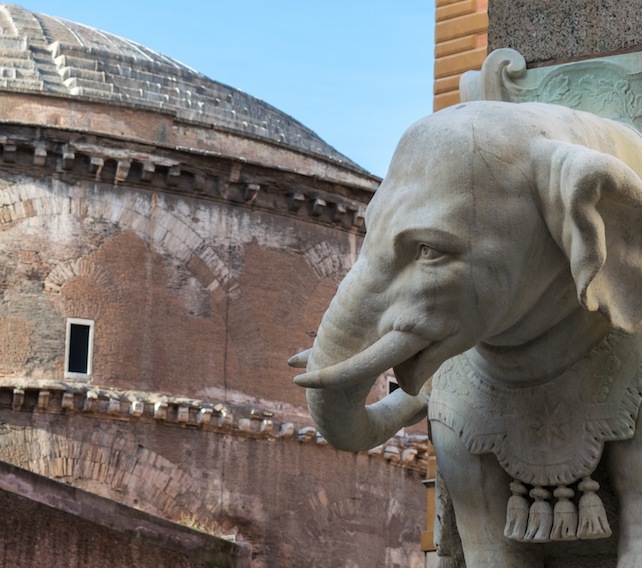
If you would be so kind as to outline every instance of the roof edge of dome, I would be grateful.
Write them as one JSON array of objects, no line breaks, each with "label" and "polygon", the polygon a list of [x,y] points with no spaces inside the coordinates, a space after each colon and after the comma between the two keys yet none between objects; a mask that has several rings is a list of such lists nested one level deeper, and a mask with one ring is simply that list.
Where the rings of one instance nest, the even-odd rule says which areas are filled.
[{"label": "roof edge of dome", "polygon": [[[243,136],[264,140],[333,162],[354,171],[371,176],[369,172],[329,145],[310,129],[286,113],[264,101],[233,87],[212,79],[185,64],[132,41],[83,24],[30,11],[16,5],[0,4],[0,28],[6,32],[0,37],[0,90],[7,92],[30,93],[159,112],[172,114],[179,120],[235,132]],[[22,66],[18,72],[16,60]]]}]

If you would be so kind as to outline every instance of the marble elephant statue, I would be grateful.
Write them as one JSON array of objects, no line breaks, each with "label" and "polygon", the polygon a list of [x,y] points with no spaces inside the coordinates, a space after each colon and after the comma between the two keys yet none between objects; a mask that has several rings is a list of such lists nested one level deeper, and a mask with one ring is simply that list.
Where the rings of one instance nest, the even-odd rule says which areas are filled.
[{"label": "marble elephant statue", "polygon": [[[611,530],[594,473],[599,461],[605,461],[618,503],[618,568],[642,567],[642,433],[635,427],[642,395],[641,347],[642,287],[642,138],[632,127],[552,104],[485,102],[460,104],[418,121],[402,136],[386,176],[367,209],[365,238],[358,258],[323,317],[313,348],[292,358],[290,365],[307,368],[294,382],[306,388],[309,409],[324,437],[337,448],[354,451],[372,448],[428,413],[437,463],[451,497],[467,567],[542,568],[550,551],[609,536]],[[369,406],[365,400],[378,375],[393,367],[401,389]],[[432,376],[431,393],[425,385]]]}]

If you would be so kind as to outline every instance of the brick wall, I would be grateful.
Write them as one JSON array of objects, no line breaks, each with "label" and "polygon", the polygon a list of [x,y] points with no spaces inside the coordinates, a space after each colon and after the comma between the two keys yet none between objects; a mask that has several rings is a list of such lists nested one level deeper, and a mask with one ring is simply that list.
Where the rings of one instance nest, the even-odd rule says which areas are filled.
[{"label": "brick wall", "polygon": [[143,512],[16,467],[0,462],[0,476],[2,480],[0,491],[0,503],[3,513],[0,517],[0,564],[7,567],[20,568],[43,566],[50,568],[169,568],[249,568],[251,549],[248,545],[234,543],[188,526],[185,520],[180,524],[170,522]]},{"label": "brick wall", "polygon": [[[388,447],[380,454],[340,452],[312,437],[308,440],[303,431],[279,435],[258,431],[261,420],[238,420],[240,409],[232,414],[232,423],[218,426],[216,416],[208,426],[176,422],[170,407],[166,421],[151,418],[146,411],[139,417],[128,413],[111,414],[100,411],[58,407],[59,395],[53,391],[47,408],[33,407],[32,390],[26,389],[24,405],[17,410],[9,409],[6,389],[0,389],[0,407],[5,425],[0,441],[0,505],[8,505],[2,491],[8,461],[13,466],[58,480],[60,492],[73,493],[70,486],[104,498],[114,512],[130,507],[128,514],[118,513],[111,524],[94,510],[104,523],[122,533],[129,527],[143,526],[135,517],[140,511],[165,520],[186,521],[220,537],[234,538],[236,543],[252,550],[252,568],[366,568],[423,567],[419,546],[422,502],[425,498],[421,470],[403,468]],[[86,547],[77,538],[81,521],[52,509],[46,515],[54,527],[50,529],[40,524],[27,534],[61,540],[62,549],[82,553]],[[144,568],[155,564],[134,561],[108,563],[112,556],[102,551],[112,540],[106,528],[88,525],[88,536],[96,540],[94,557],[84,563],[69,562],[63,566],[93,568],[132,566]],[[25,541],[14,532],[0,532],[0,565],[21,568],[40,566],[59,568],[64,564],[29,562],[20,557],[13,563],[2,563],[2,551]],[[68,502],[47,485],[33,488],[25,495],[58,508]],[[201,564],[178,561],[154,565],[158,567],[203,568]],[[61,517],[69,517],[70,535],[59,535],[58,525]],[[134,553],[127,538],[115,536],[123,543],[120,558]],[[22,529],[33,505],[17,518]],[[83,505],[93,496],[81,494],[76,503]],[[38,544],[39,554],[48,551],[46,541]],[[18,486],[23,492],[31,486],[23,480]],[[83,507],[70,511],[83,517]],[[0,528],[8,528],[2,518]]]},{"label": "brick wall", "polygon": [[[422,502],[425,497],[418,460],[426,449],[388,444],[365,454],[334,451],[316,432],[307,411],[304,390],[294,385],[286,359],[311,345],[320,320],[340,280],[354,261],[363,234],[363,211],[377,179],[289,150],[293,168],[280,169],[250,139],[244,140],[254,160],[168,148],[158,144],[5,121],[0,148],[0,406],[5,424],[0,441],[0,459],[163,518],[176,520],[185,514],[201,523],[236,530],[254,547],[253,568],[333,566],[423,566],[419,545]],[[92,376],[65,378],[66,318],[79,318],[94,321]],[[31,99],[32,116],[45,116],[50,108]],[[191,147],[191,130],[176,140],[179,147]],[[86,567],[105,567],[99,550]],[[20,568],[37,564],[20,558],[10,565]],[[223,137],[212,130],[212,145]],[[319,165],[328,177],[312,174]],[[100,544],[111,541],[99,530]],[[8,427],[8,411],[16,421]],[[138,114],[130,123],[144,123]]]},{"label": "brick wall", "polygon": [[459,103],[459,79],[464,71],[480,69],[486,55],[488,40],[488,19],[487,12],[488,0],[436,0],[435,58],[434,111]]}]

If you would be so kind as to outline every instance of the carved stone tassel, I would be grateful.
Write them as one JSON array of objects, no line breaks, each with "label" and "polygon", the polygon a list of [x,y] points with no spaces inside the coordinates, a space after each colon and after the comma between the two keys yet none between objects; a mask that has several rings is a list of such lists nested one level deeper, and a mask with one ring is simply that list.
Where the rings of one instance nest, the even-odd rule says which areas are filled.
[{"label": "carved stone tassel", "polygon": [[530,492],[530,497],[534,499],[529,511],[528,524],[527,530],[525,536],[525,540],[536,542],[549,542],[553,523],[553,513],[551,505],[547,500],[551,498],[551,492],[542,487],[536,486]]},{"label": "carved stone tassel", "polygon": [[579,503],[579,525],[577,533],[578,538],[583,539],[596,539],[609,537],[612,533],[601,498],[595,492],[600,488],[599,483],[587,476],[579,483],[578,488],[583,494]]},{"label": "carved stone tassel", "polygon": [[560,485],[555,489],[553,494],[558,500],[554,506],[553,517],[553,527],[551,533],[551,540],[562,541],[577,540],[578,514],[575,504],[571,500],[574,495],[574,491],[567,487]]},{"label": "carved stone tassel", "polygon": [[529,502],[525,497],[527,490],[525,486],[517,480],[510,483],[510,488],[512,495],[509,499],[507,506],[506,523],[504,531],[504,535],[508,538],[519,541],[523,540],[526,531],[529,513]]}]

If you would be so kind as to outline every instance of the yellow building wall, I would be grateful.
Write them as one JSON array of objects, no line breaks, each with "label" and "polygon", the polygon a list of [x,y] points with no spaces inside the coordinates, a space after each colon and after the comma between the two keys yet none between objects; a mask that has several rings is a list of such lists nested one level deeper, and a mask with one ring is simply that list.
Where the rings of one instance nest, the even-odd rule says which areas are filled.
[{"label": "yellow building wall", "polygon": [[435,56],[434,83],[434,111],[459,103],[459,79],[464,72],[470,70],[479,70],[486,56],[488,41],[488,17],[487,12],[488,0],[436,0]]}]

